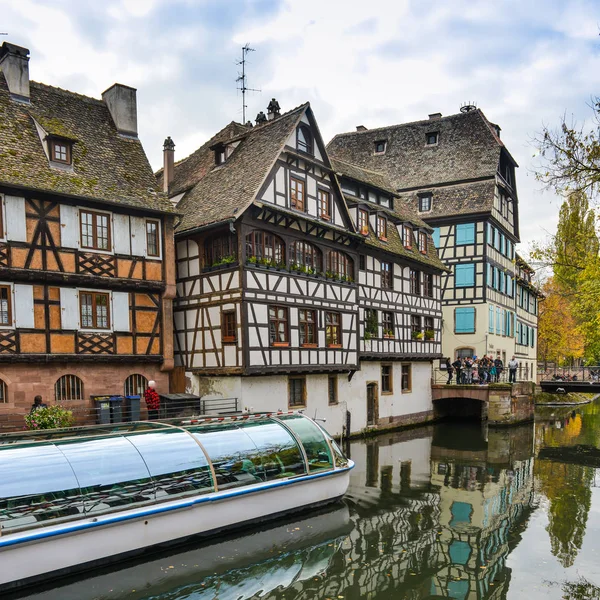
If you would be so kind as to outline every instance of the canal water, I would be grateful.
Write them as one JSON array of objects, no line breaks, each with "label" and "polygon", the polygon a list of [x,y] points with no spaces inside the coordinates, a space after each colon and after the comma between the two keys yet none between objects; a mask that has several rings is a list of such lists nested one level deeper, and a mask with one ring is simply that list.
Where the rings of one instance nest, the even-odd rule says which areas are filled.
[{"label": "canal water", "polygon": [[289,519],[219,539],[218,543],[198,544],[116,567],[26,597],[40,600],[137,599],[168,600],[243,600],[254,598],[277,600],[398,599],[583,599],[600,598],[600,473],[597,468],[600,443],[600,402],[576,408],[547,408],[537,414],[535,423],[508,429],[483,428],[478,424],[444,423],[351,443],[348,452],[356,464],[346,499],[327,510]]}]

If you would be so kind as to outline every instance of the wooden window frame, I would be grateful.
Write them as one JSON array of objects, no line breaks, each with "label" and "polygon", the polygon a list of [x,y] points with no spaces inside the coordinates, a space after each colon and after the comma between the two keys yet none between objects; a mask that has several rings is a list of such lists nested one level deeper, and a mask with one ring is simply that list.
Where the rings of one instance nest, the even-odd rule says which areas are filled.
[{"label": "wooden window frame", "polygon": [[410,282],[410,293],[416,296],[422,296],[421,277],[420,278],[421,273],[419,270],[410,268],[409,272]]},{"label": "wooden window frame", "polygon": [[369,215],[368,211],[358,208],[358,228],[361,235],[367,236],[369,233]]},{"label": "wooden window frame", "polygon": [[331,195],[329,191],[321,189],[318,189],[317,196],[318,194],[319,210],[320,218],[330,221],[332,220],[332,208]]},{"label": "wooden window frame", "polygon": [[387,217],[379,215],[377,217],[377,234],[379,240],[387,242]]},{"label": "wooden window frame", "polygon": [[[393,395],[393,365],[390,363],[382,363],[380,376],[381,382],[381,395]],[[386,375],[384,375],[384,369],[389,369],[389,373]],[[388,380],[387,386],[383,383]]]},{"label": "wooden window frame", "polygon": [[[246,258],[253,256],[262,259],[266,259],[266,250],[269,249],[272,254],[272,258],[267,259],[277,263],[285,263],[286,249],[284,241],[277,235],[269,231],[257,229],[250,232],[246,235]],[[267,244],[267,240],[266,236],[271,236],[272,240],[272,244]],[[278,249],[280,254],[278,261]]]},{"label": "wooden window frame", "polygon": [[[339,401],[338,390],[338,379],[337,375],[329,375],[328,378],[328,405],[333,406],[338,405]],[[333,400],[331,399],[333,395]]]},{"label": "wooden window frame", "polygon": [[[381,322],[383,334],[383,339],[395,339],[395,320],[393,311],[382,311],[382,320]],[[391,331],[391,334],[385,332],[387,331]]]},{"label": "wooden window frame", "polygon": [[[147,256],[157,258],[161,256],[161,246],[160,233],[161,229],[160,224],[161,224],[160,220],[156,219],[146,219],[146,242]],[[150,244],[149,239],[150,233],[148,229],[149,225],[155,225],[156,229],[156,253],[150,253]]]},{"label": "wooden window frame", "polygon": [[[298,321],[299,343],[301,347],[318,347],[317,315],[317,311],[313,309],[298,309]],[[312,333],[312,338],[314,341],[310,342],[306,341],[302,342],[302,336],[304,332],[305,341],[310,337],[308,333]],[[312,321],[309,320],[303,317],[302,313],[312,314]]]},{"label": "wooden window frame", "polygon": [[426,232],[420,231],[419,232],[419,249],[422,254],[427,254],[428,248],[428,237]]},{"label": "wooden window frame", "polygon": [[[112,243],[111,226],[112,222],[110,213],[103,212],[84,209],[79,209],[80,238],[81,248],[94,250],[102,252],[112,252]],[[107,248],[98,247],[98,228],[97,221],[98,217],[104,217],[108,220],[107,227]],[[88,246],[83,243],[84,238],[83,229],[83,215],[85,214],[92,215],[92,246]]]},{"label": "wooden window frame", "polygon": [[[290,340],[289,319],[289,307],[278,305],[268,305],[269,335],[270,347],[289,347]],[[284,333],[285,337],[285,340],[279,341],[274,340],[271,335],[271,324],[273,321],[276,325],[275,331],[277,334],[279,322],[283,322],[285,325]],[[281,319],[278,317],[276,312],[276,319],[271,319],[271,309],[277,310],[285,310],[285,318]]]},{"label": "wooden window frame", "polygon": [[[419,204],[418,208],[419,212],[428,212],[432,210],[432,194],[423,194],[419,196]],[[424,204],[426,200],[427,202],[427,208],[424,208]]]},{"label": "wooden window frame", "polygon": [[[288,247],[288,260],[290,264],[294,264],[314,269],[317,272],[321,272],[323,267],[323,260],[322,251],[316,246],[309,242],[301,240],[293,240]],[[298,260],[298,255],[300,254],[301,260]],[[312,260],[306,260],[309,256]]]},{"label": "wooden window frame", "polygon": [[339,277],[344,276],[348,278],[354,279],[353,262],[351,258],[347,256],[344,252],[336,250],[330,250],[327,256],[327,263],[328,271]]},{"label": "wooden window frame", "polygon": [[[13,310],[12,303],[13,305],[12,299],[13,301],[12,292],[12,287],[9,285],[2,284],[4,285],[0,285],[0,290],[6,290],[7,296],[6,301],[7,299],[7,318],[8,322],[6,323],[0,321],[0,327],[12,327],[13,323]],[[0,297],[0,302],[2,300]]]},{"label": "wooden window frame", "polygon": [[[49,138],[48,142],[48,146],[50,157],[50,161],[56,163],[67,165],[72,165],[72,143],[58,138]],[[57,158],[56,151],[56,146],[61,146],[65,148],[66,159]]]},{"label": "wooden window frame", "polygon": [[211,236],[204,241],[204,267],[205,269],[213,266],[225,257],[230,256],[234,256],[234,262],[237,262],[237,237],[229,232],[223,232],[218,234]]},{"label": "wooden window frame", "polygon": [[[302,408],[306,407],[307,394],[306,385],[306,376],[288,376],[288,409],[295,409]],[[302,381],[302,394],[301,403],[292,402],[292,381]]]},{"label": "wooden window frame", "polygon": [[329,348],[342,348],[342,318],[341,313],[333,311],[327,311],[325,314],[326,346]]},{"label": "wooden window frame", "polygon": [[[310,127],[306,125],[302,124],[297,127],[296,132],[296,150],[304,153],[310,155],[314,155],[314,139]],[[299,141],[299,135],[298,135],[301,130],[304,134],[306,142],[304,143]],[[306,146],[305,148],[301,146]]]},{"label": "wooden window frame", "polygon": [[[111,331],[111,318],[110,293],[86,290],[80,290],[79,295],[80,323],[80,329],[91,330]],[[83,297],[87,295],[92,296],[92,315],[93,325],[89,326],[83,325],[84,320],[83,315]],[[107,313],[106,317],[107,323],[107,327],[99,326],[98,323],[97,300],[99,296],[106,297],[107,301],[106,305]]]},{"label": "wooden window frame", "polygon": [[[301,212],[306,212],[306,181],[290,175],[290,207]],[[299,202],[299,195],[301,196],[301,200]],[[295,183],[296,190],[293,185]]]},{"label": "wooden window frame", "polygon": [[413,237],[413,228],[407,225],[403,225],[403,244],[406,249],[412,249]]},{"label": "wooden window frame", "polygon": [[434,298],[434,277],[432,273],[423,273],[423,297]]},{"label": "wooden window frame", "polygon": [[[148,379],[143,375],[139,373],[133,373],[127,377],[124,383],[124,396],[142,395],[148,386]],[[141,393],[136,391],[143,387]],[[140,382],[142,385],[140,386]]]},{"label": "wooden window frame", "polygon": [[364,254],[360,254],[359,257],[359,270],[362,271],[366,271],[366,255]]},{"label": "wooden window frame", "polygon": [[[221,335],[223,344],[237,343],[237,317],[235,308],[221,311]],[[233,317],[232,323],[230,321],[231,317]]]},{"label": "wooden window frame", "polygon": [[[55,402],[66,401],[78,401],[85,400],[84,383],[81,378],[73,374],[64,374],[57,379],[54,385]],[[66,397],[58,393],[60,391],[60,382],[64,380],[64,378],[70,378],[65,380],[67,384],[64,389],[71,392],[74,388],[78,388],[79,393],[79,397]]]},{"label": "wooden window frame", "polygon": [[[412,366],[409,362],[408,364],[401,364],[401,393],[405,394],[412,392]],[[407,380],[407,384],[405,387],[405,379]],[[407,372],[404,370],[407,369]]]},{"label": "wooden window frame", "polygon": [[[381,261],[380,263],[381,285],[381,289],[388,290],[393,290],[393,263],[386,261]],[[388,265],[388,269],[384,268],[384,265]]]},{"label": "wooden window frame", "polygon": [[415,341],[421,341],[423,338],[415,338],[413,334],[419,333],[423,334],[422,324],[423,325],[422,319],[422,315],[414,315],[410,315],[411,340]]}]

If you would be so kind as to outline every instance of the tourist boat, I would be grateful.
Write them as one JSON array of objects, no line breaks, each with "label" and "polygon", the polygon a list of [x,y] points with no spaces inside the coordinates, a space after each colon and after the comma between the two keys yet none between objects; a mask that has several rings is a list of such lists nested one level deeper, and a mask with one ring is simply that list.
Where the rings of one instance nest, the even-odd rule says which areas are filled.
[{"label": "tourist boat", "polygon": [[75,428],[1,435],[0,444],[0,592],[96,566],[199,535],[205,536],[335,501],[346,493],[352,461],[346,459],[334,440],[314,421],[297,412],[212,418],[208,417]]}]

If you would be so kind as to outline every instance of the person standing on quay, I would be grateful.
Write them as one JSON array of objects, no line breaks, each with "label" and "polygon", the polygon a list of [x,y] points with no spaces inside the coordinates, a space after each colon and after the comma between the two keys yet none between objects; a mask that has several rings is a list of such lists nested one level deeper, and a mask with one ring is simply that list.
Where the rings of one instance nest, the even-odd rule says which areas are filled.
[{"label": "person standing on quay", "polygon": [[514,355],[511,360],[510,360],[508,364],[509,372],[509,383],[516,383],[516,375],[518,366],[518,362],[515,357]]},{"label": "person standing on quay", "polygon": [[147,390],[144,393],[144,398],[147,406],[148,412],[148,420],[155,420],[159,418],[160,400],[159,396],[155,389],[156,385],[155,381],[149,381]]},{"label": "person standing on quay", "polygon": [[446,362],[445,365],[447,370],[448,378],[446,385],[447,385],[451,384],[454,370],[450,362],[450,358],[446,358]]}]

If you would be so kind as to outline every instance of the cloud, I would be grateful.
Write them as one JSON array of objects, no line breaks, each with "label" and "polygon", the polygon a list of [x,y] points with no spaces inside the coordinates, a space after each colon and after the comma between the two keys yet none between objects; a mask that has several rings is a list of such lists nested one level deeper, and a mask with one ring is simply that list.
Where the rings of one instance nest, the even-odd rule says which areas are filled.
[{"label": "cloud", "polygon": [[9,40],[31,48],[31,78],[97,97],[116,80],[138,88],[140,134],[154,168],[160,167],[162,142],[168,134],[176,141],[176,156],[181,159],[231,120],[241,120],[241,99],[236,91],[237,62],[242,44],[249,42],[257,50],[248,57],[249,86],[263,90],[248,95],[249,117],[266,108],[269,99],[276,96],[284,110],[310,100],[325,139],[361,124],[372,127],[424,118],[431,112],[455,113],[463,102],[474,99],[491,121],[501,124],[503,141],[521,166],[518,173],[522,240],[526,243],[555,227],[560,200],[539,188],[531,173],[534,149],[529,142],[542,123],[554,124],[565,111],[579,120],[589,116],[589,96],[600,89],[600,56],[598,44],[599,3],[580,0],[516,1],[456,0],[450,4],[432,0],[372,0],[368,3],[356,0],[235,0],[106,0],[102,2],[57,0],[2,0],[3,30],[9,30]]}]

